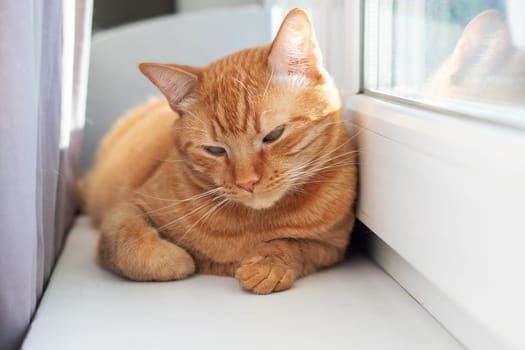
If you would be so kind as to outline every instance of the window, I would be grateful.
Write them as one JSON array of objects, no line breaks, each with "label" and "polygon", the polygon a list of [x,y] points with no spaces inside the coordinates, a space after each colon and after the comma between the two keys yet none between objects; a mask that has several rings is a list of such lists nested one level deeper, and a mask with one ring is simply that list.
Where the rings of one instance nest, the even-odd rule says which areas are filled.
[{"label": "window", "polygon": [[[325,64],[341,91],[345,105],[344,112],[359,150],[360,177],[357,216],[377,235],[379,244],[372,244],[371,256],[469,349],[523,349],[525,338],[521,325],[525,306],[525,281],[522,277],[525,260],[522,250],[525,240],[523,233],[523,200],[525,190],[525,0],[316,0],[295,2],[291,0],[270,0],[266,2],[284,10],[292,6],[309,6]],[[391,252],[399,255],[404,264],[396,262]]]},{"label": "window", "polygon": [[367,91],[401,98],[454,111],[473,116],[479,116],[518,126],[525,127],[524,110],[525,106],[525,26],[522,19],[525,15],[525,3],[518,1],[492,0],[435,1],[431,0],[365,0],[364,61],[364,86]]}]

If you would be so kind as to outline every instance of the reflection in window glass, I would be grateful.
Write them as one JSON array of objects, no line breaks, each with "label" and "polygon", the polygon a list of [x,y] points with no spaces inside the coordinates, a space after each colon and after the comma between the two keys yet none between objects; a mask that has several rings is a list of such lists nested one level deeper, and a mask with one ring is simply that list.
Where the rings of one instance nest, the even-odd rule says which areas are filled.
[{"label": "reflection in window glass", "polygon": [[420,0],[365,0],[365,89],[431,104],[473,115],[480,115],[493,118],[505,118],[515,124],[525,125],[525,20],[525,0],[478,0],[446,1]]}]

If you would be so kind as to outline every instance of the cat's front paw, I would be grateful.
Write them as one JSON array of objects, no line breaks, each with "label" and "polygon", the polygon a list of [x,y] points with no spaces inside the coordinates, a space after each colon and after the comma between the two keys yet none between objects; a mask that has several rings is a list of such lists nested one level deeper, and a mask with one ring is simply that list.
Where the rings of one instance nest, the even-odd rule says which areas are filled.
[{"label": "cat's front paw", "polygon": [[124,249],[119,249],[115,260],[119,272],[130,279],[140,281],[167,281],[184,279],[195,272],[195,265],[193,259],[185,250],[170,242],[160,239],[147,242],[142,242],[134,246],[129,245]]},{"label": "cat's front paw", "polygon": [[257,294],[269,294],[269,293],[282,291],[290,288],[293,284],[296,278],[296,274],[295,271],[269,257],[255,256],[244,260],[241,262],[241,266],[237,269],[235,277],[239,280],[240,285],[245,289]]}]

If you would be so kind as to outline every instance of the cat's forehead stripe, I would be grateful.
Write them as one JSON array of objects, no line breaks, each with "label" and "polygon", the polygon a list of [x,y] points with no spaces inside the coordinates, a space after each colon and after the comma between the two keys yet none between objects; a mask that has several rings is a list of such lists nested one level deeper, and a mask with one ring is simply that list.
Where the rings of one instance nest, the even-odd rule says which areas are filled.
[{"label": "cat's forehead stripe", "polygon": [[250,109],[253,109],[253,106],[250,106],[250,102],[251,102],[250,98],[249,93],[248,91],[245,91],[244,96],[244,105],[247,106],[243,109],[245,109],[244,113],[240,115],[240,117],[242,120],[242,131],[245,132],[247,131],[249,118],[248,116],[247,109],[249,109],[248,107],[252,107]]},{"label": "cat's forehead stripe", "polygon": [[261,132],[261,119],[263,116],[264,112],[262,113],[257,113],[257,114],[254,119],[254,128],[257,134]]},{"label": "cat's forehead stripe", "polygon": [[[221,123],[220,119],[218,118],[212,122],[213,127],[216,128],[216,134],[224,134],[226,133],[226,129]],[[218,129],[220,130],[217,130]]]},{"label": "cat's forehead stripe", "polygon": [[217,137],[218,133],[217,132],[215,123],[211,123],[211,128],[210,128],[212,139],[215,141],[217,141]]},{"label": "cat's forehead stripe", "polygon": [[250,129],[260,131],[260,124],[258,118],[258,112],[264,89],[268,82],[266,59],[270,46],[243,50],[217,61],[211,63],[205,73],[201,92],[210,109],[210,118],[217,122],[217,131],[234,133],[247,133]]},{"label": "cat's forehead stripe", "polygon": [[256,89],[249,80],[241,81],[236,77],[232,79],[225,79],[219,83],[219,88],[222,92],[217,95],[214,104],[217,105],[215,118],[223,133],[228,131],[238,133],[246,133],[250,127],[254,127],[256,123],[255,117],[256,113],[256,105],[257,101],[250,95],[256,93]]}]

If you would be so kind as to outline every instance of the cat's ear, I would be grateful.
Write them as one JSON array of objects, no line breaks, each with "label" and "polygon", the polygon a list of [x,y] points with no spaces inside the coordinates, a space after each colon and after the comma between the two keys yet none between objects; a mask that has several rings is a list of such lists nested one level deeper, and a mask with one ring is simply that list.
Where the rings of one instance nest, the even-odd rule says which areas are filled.
[{"label": "cat's ear", "polygon": [[310,19],[308,15],[304,10],[296,8],[290,11],[285,18],[272,44],[268,60],[269,65],[273,73],[281,76],[294,75],[303,75],[313,80],[317,80],[321,74],[322,57],[316,41],[313,27]]},{"label": "cat's ear", "polygon": [[171,64],[147,63],[142,63],[138,66],[141,71],[153,84],[157,86],[167,99],[171,108],[181,114],[184,112],[180,107],[182,100],[192,92],[198,81],[197,70],[187,66],[182,66]]},{"label": "cat's ear", "polygon": [[493,58],[496,62],[500,57],[511,45],[510,35],[506,21],[498,11],[493,9],[484,11],[478,15],[468,23],[451,56],[452,61],[458,69],[470,66],[478,59],[484,57]]}]

